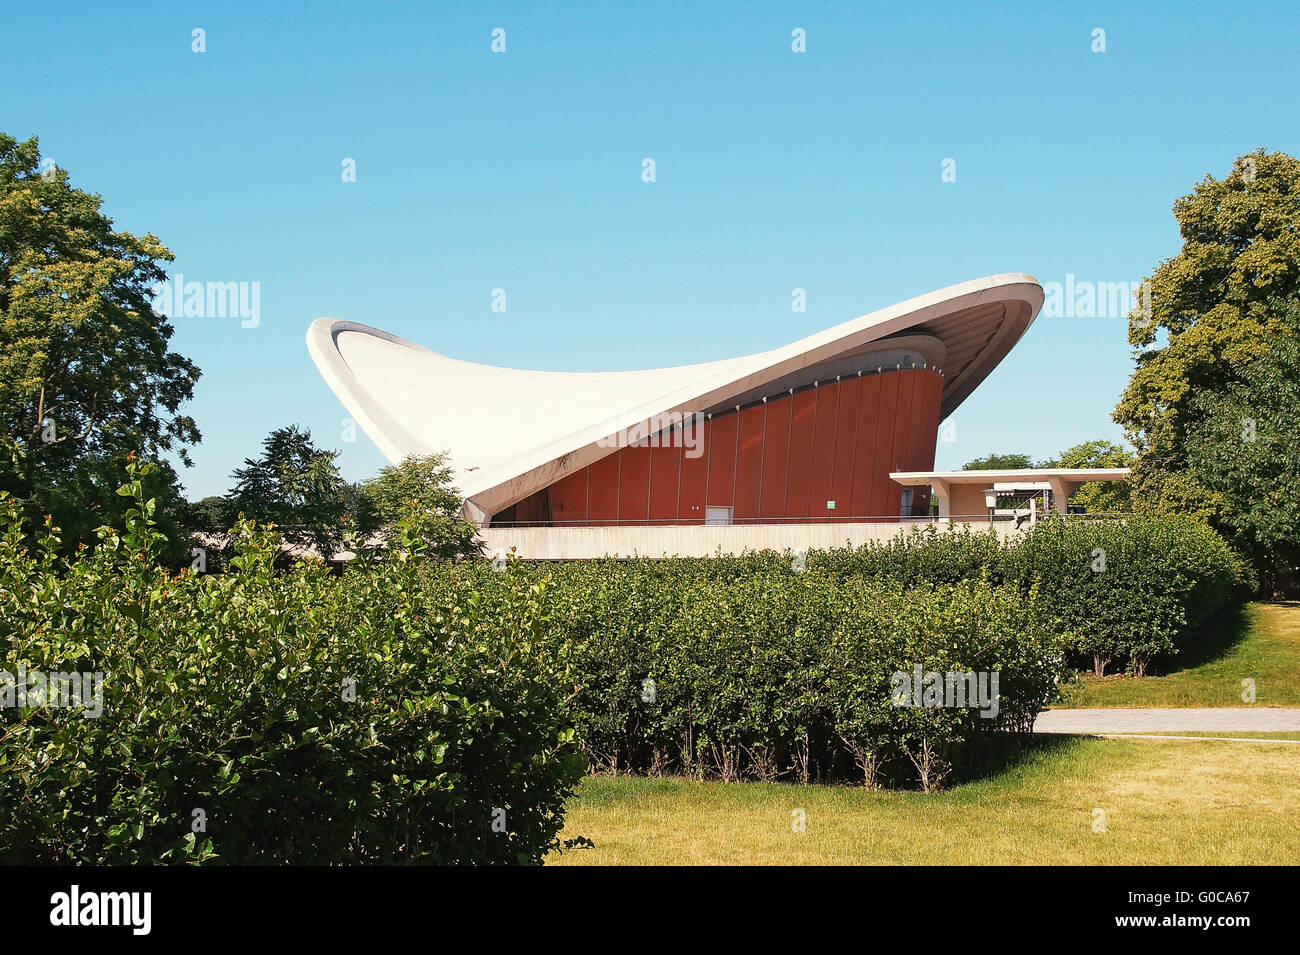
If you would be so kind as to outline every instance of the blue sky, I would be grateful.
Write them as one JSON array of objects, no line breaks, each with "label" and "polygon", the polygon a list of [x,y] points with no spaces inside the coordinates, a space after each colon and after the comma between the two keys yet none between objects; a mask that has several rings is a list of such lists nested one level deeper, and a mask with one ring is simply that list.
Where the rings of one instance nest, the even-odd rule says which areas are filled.
[{"label": "blue sky", "polygon": [[[343,409],[316,373],[302,343],[308,323],[322,314],[373,324],[455,357],[495,364],[562,370],[614,370],[702,361],[767,349],[935,288],[994,273],[1029,272],[1043,281],[1137,281],[1180,246],[1170,204],[1205,174],[1224,175],[1237,155],[1257,147],[1300,152],[1294,45],[1300,20],[1295,4],[870,4],[718,3],[698,6],[612,3],[300,5],[221,3],[11,5],[0,34],[0,129],[22,138],[33,134],[78,187],[102,194],[118,229],[159,235],[187,280],[260,283],[260,325],[245,329],[236,318],[177,318],[174,346],[204,370],[190,409],[205,436],[182,479],[192,497],[225,491],[229,474],[274,426],[305,424],[353,480],[373,474],[385,461],[365,437],[342,441]],[[1131,368],[1123,318],[1041,318],[995,372],[954,415],[956,442],[938,444],[936,466],[953,467],[993,451],[1023,450],[1041,458],[1085,439],[1123,436],[1109,416]],[[794,287],[807,290],[807,312],[790,311]],[[490,51],[492,29],[506,30],[506,52]],[[506,289],[507,311],[491,311],[492,289]],[[656,182],[641,181],[644,157],[656,160]],[[793,29],[806,31],[806,53],[791,51]],[[192,52],[193,29],[205,30],[206,53]],[[941,163],[956,160],[956,182],[942,182]],[[343,160],[356,160],[356,182],[342,182]],[[1106,52],[1093,53],[1093,29],[1105,29]]]}]

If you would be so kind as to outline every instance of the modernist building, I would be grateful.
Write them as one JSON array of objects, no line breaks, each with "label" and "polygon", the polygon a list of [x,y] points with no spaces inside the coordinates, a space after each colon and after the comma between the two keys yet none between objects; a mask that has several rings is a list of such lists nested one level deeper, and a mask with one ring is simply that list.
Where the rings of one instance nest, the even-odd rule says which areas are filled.
[{"label": "modernist building", "polygon": [[485,527],[624,528],[892,523],[930,513],[930,485],[919,477],[933,469],[937,429],[1022,337],[1043,302],[1043,290],[1031,275],[1007,274],[963,283],[857,318],[772,351],[702,364],[654,370],[599,373],[559,373],[508,369],[453,359],[369,326],[328,318],[316,319],[307,332],[308,349],[320,372],[348,411],[391,461],[437,450],[449,451],[468,516]]}]

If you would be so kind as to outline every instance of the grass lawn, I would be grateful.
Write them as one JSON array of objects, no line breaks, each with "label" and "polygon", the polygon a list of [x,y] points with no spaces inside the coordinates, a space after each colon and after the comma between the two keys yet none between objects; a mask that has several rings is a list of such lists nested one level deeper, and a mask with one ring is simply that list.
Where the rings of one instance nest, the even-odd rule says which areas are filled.
[{"label": "grass lawn", "polygon": [[[1159,707],[1300,706],[1300,602],[1250,604],[1165,666],[1168,673],[1139,679],[1125,676],[1087,677],[1064,689],[1062,707]],[[1242,680],[1248,678],[1255,680],[1256,701],[1248,704],[1242,700]]]},{"label": "grass lawn", "polygon": [[1145,734],[1107,734],[1112,736],[1139,735],[1145,735],[1171,737],[1189,737],[1219,739],[1239,739],[1254,740],[1259,739],[1300,741],[1300,731],[1185,731],[1177,732],[1155,731]]},{"label": "grass lawn", "polygon": [[[1300,856],[1300,786],[1300,747],[1289,744],[1062,738],[1042,740],[1002,773],[936,794],[867,791],[861,788],[751,783],[735,784],[627,777],[589,777],[569,805],[564,837],[587,836],[597,848],[550,855],[548,864],[1293,864]],[[1106,832],[1092,832],[1094,809],[1105,809]],[[806,832],[792,832],[792,811],[806,813]]]}]

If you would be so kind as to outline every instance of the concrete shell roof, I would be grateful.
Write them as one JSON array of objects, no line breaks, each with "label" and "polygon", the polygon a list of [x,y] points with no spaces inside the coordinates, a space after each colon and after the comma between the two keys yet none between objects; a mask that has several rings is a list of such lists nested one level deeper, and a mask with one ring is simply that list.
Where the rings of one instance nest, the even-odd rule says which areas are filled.
[{"label": "concrete shell roof", "polygon": [[1003,274],[954,285],[868,314],[767,352],[706,363],[643,371],[580,373],[517,370],[453,359],[369,326],[322,316],[307,329],[307,349],[328,385],[385,456],[395,463],[411,455],[448,450],[470,516],[482,520],[611,452],[614,446],[601,441],[662,414],[719,411],[762,395],[783,394],[788,387],[874,369],[870,356],[907,349],[943,372],[942,415],[949,416],[1019,340],[1043,303],[1043,289],[1031,275]]}]

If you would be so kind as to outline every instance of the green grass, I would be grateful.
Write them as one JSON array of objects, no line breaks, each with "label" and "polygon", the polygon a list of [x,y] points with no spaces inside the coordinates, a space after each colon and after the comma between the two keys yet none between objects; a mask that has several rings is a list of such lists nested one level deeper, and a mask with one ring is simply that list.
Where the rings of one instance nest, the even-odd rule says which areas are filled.
[{"label": "green grass", "polygon": [[[1215,742],[1063,738],[1043,740],[999,774],[933,794],[869,791],[862,788],[753,783],[731,784],[667,778],[589,777],[569,805],[564,837],[588,836],[597,848],[549,855],[548,864],[1203,864],[1230,865],[1293,864],[1300,855],[1300,786],[1300,747],[1286,744],[1228,745]],[[1092,832],[1093,809],[1106,811],[1106,832]],[[806,814],[806,832],[792,832],[793,810]]]},{"label": "green grass", "polygon": [[[1129,676],[1085,677],[1064,689],[1062,707],[1167,707],[1300,706],[1300,602],[1250,604],[1226,618],[1199,641],[1171,661],[1165,674],[1138,679]],[[1242,701],[1243,679],[1254,679],[1256,696],[1254,704]]]},{"label": "green grass", "polygon": [[1189,737],[1219,739],[1274,740],[1291,740],[1300,741],[1300,731],[1193,731],[1153,731],[1145,733],[1128,733],[1106,734],[1112,736],[1139,735],[1173,737]]}]

